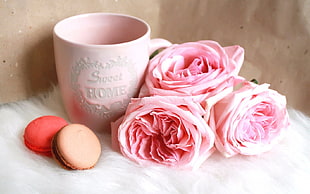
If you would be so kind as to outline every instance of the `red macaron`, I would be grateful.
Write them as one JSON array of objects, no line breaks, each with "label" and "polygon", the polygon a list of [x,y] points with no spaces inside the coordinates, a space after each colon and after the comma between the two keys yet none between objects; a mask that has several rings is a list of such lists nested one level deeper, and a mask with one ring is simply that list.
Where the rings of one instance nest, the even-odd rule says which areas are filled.
[{"label": "red macaron", "polygon": [[60,117],[56,116],[52,116],[48,115],[49,116],[45,116],[39,117],[31,121],[26,127],[24,133],[24,143],[26,147],[38,154],[51,157],[52,156],[51,149],[51,143],[54,135],[60,130],[64,127],[68,125],[68,122],[64,119]]}]

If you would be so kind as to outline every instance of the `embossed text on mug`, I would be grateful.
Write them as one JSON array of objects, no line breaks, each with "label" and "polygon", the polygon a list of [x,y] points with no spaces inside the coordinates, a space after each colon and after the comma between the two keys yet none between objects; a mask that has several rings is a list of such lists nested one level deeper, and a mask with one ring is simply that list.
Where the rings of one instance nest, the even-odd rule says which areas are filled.
[{"label": "embossed text on mug", "polygon": [[[71,85],[76,94],[80,100],[80,102],[88,111],[97,113],[101,111],[101,115],[108,114],[112,109],[116,109],[123,110],[128,103],[132,95],[133,88],[137,78],[136,79],[135,71],[131,68],[132,66],[131,62],[125,57],[118,57],[115,59],[111,59],[105,63],[87,58],[82,58],[77,61],[75,66],[73,66],[71,74]],[[87,82],[79,82],[78,79],[83,79]],[[82,104],[86,102],[86,107]]]}]

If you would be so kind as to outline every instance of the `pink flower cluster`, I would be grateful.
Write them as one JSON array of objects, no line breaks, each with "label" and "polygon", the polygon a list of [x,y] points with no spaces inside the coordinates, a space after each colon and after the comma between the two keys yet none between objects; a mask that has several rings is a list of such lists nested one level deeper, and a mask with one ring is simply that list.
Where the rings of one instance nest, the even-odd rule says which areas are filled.
[{"label": "pink flower cluster", "polygon": [[[246,81],[238,75],[244,60],[244,49],[239,46],[222,47],[217,42],[208,40],[173,45],[160,53],[150,60],[144,84],[141,89],[139,98],[134,98],[128,106],[125,115],[112,125],[112,143],[119,148],[123,155],[141,164],[151,164],[155,163],[182,168],[197,169],[216,149],[226,157],[230,157],[237,154],[254,155],[269,151],[281,138],[283,133],[288,126],[288,116],[286,108],[286,97],[269,88],[268,84],[259,85]],[[241,83],[243,87],[234,91],[234,86]]]}]

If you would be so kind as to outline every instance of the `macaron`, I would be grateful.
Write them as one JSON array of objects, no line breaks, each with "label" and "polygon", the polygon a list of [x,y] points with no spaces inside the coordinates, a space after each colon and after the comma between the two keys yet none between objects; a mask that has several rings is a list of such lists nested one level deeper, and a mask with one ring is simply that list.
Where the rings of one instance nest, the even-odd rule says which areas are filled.
[{"label": "macaron", "polygon": [[23,138],[24,136],[24,143],[26,147],[38,154],[51,157],[52,156],[51,149],[51,142],[54,135],[61,129],[68,124],[66,120],[60,117],[48,115],[46,116],[39,117],[31,121],[25,128]]},{"label": "macaron", "polygon": [[73,170],[84,170],[93,168],[96,164],[101,154],[101,145],[99,139],[93,131],[87,127],[81,124],[69,124],[56,133],[52,141],[52,153],[54,158],[64,169]]}]

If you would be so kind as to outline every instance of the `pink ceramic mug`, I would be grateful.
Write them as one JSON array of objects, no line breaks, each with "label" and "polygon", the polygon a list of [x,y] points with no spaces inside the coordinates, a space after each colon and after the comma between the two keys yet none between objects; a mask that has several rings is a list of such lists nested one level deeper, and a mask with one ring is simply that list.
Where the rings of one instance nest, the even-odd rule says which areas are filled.
[{"label": "pink ceramic mug", "polygon": [[171,45],[169,41],[162,39],[150,39],[150,28],[148,24],[142,20],[132,16],[110,13],[91,13],[74,16],[64,19],[55,25],[54,30],[54,47],[56,67],[59,84],[64,105],[71,122],[80,123],[84,124],[97,131],[110,131],[110,122],[115,120],[124,113],[131,98],[137,96],[145,74],[150,54],[157,49],[167,47]]}]

